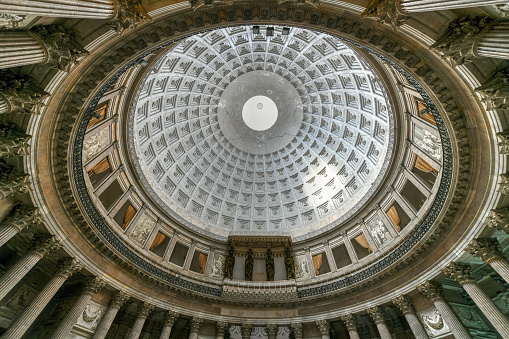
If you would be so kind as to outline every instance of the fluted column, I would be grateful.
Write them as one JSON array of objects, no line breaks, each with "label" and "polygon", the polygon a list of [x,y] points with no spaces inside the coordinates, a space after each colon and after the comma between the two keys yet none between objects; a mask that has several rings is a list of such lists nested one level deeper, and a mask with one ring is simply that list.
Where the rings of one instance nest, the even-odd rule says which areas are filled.
[{"label": "fluted column", "polygon": [[11,32],[0,32],[0,69],[8,68],[32,64],[45,63],[48,59],[47,51],[42,42],[38,39],[36,35],[28,31],[13,31]]},{"label": "fluted column", "polygon": [[350,339],[360,339],[357,328],[354,316],[351,314],[347,314],[349,315],[344,315],[340,317],[348,331]]},{"label": "fluted column", "polygon": [[497,307],[491,299],[484,292],[470,276],[470,267],[471,266],[459,263],[451,263],[442,269],[443,273],[449,276],[461,284],[463,288],[486,317],[503,338],[509,338],[509,320]]},{"label": "fluted column", "polygon": [[277,338],[277,334],[278,328],[277,324],[266,324],[265,329],[266,329],[267,337],[269,339],[275,339]]},{"label": "fluted column", "polygon": [[1,222],[0,227],[0,247],[4,245],[8,241],[15,235],[25,229],[41,223],[42,223],[41,215],[37,208],[32,207],[22,204],[17,204],[13,209],[7,217]]},{"label": "fluted column", "polygon": [[20,339],[30,327],[67,279],[76,272],[80,271],[84,267],[81,263],[74,259],[71,260],[66,260],[59,263],[59,269],[53,278],[49,281],[32,301],[12,323],[2,337],[2,339]]},{"label": "fluted column", "polygon": [[160,339],[169,339],[170,337],[171,331],[173,326],[175,322],[178,318],[180,314],[176,312],[171,310],[169,310],[165,313],[164,318],[164,322],[163,329],[160,336]]},{"label": "fluted column", "polygon": [[0,300],[2,300],[9,292],[41,259],[47,254],[59,248],[60,244],[55,237],[39,237],[33,240],[34,248],[27,253],[19,260],[4,274],[0,278]]},{"label": "fluted column", "polygon": [[433,281],[429,281],[419,286],[418,285],[418,290],[430,300],[433,302],[436,308],[441,315],[451,331],[455,338],[460,339],[472,339],[471,335],[457,316],[448,303],[444,298],[441,293],[442,289],[440,284]]},{"label": "fluted column", "polygon": [[154,305],[152,305],[146,302],[142,302],[144,303],[140,305],[138,314],[136,319],[130,332],[127,337],[127,339],[138,339],[140,335],[143,328],[145,322],[149,315],[152,311],[154,307]]},{"label": "fluted column", "polygon": [[216,324],[216,339],[224,339],[225,334],[228,330],[229,326],[227,322],[219,321]]},{"label": "fluted column", "polygon": [[113,17],[115,10],[113,0],[44,0],[40,1],[36,0],[2,0],[0,3],[0,12],[5,13],[19,15],[32,15],[48,17],[75,18],[108,19]]},{"label": "fluted column", "polygon": [[415,312],[409,299],[404,296],[400,296],[392,300],[393,304],[399,308],[405,317],[416,339],[428,339],[429,337],[426,332],[415,313]]},{"label": "fluted column", "polygon": [[290,326],[292,332],[294,337],[294,339],[302,339],[303,337],[303,328],[302,323],[291,323]]},{"label": "fluted column", "polygon": [[252,324],[244,323],[242,324],[241,325],[241,335],[242,339],[250,339],[252,333],[253,327],[253,325]]},{"label": "fluted column", "polygon": [[321,336],[322,339],[330,339],[329,323],[327,320],[323,319],[319,320],[316,320],[315,323],[320,332]]},{"label": "fluted column", "polygon": [[193,317],[191,321],[191,331],[190,329],[189,339],[198,339],[198,334],[201,326],[203,322],[203,319],[198,317]]},{"label": "fluted column", "polygon": [[381,339],[392,339],[390,332],[385,322],[384,316],[381,310],[376,306],[369,308],[366,310],[367,312],[371,317],[374,321],[376,325],[380,335]]},{"label": "fluted column", "polygon": [[108,309],[107,309],[94,333],[92,339],[104,339],[106,336],[119,310],[126,301],[130,298],[129,294],[123,291],[116,291],[113,295],[110,301]]},{"label": "fluted column", "polygon": [[426,12],[432,11],[447,10],[461,8],[484,6],[507,3],[507,0],[396,0],[397,3],[402,10],[407,13]]},{"label": "fluted column", "polygon": [[54,333],[51,338],[54,339],[65,339],[69,334],[80,316],[84,311],[87,305],[90,301],[93,295],[95,294],[104,287],[106,283],[103,279],[96,277],[87,280],[83,291],[76,301],[73,306],[68,312],[65,317],[60,323],[58,327]]},{"label": "fluted column", "polygon": [[480,258],[492,267],[505,281],[509,283],[509,261],[504,257],[500,251],[500,247],[497,239],[491,238],[479,238],[474,240],[467,246],[466,250],[473,255]]},{"label": "fluted column", "polygon": [[0,32],[0,69],[32,64],[46,63],[50,67],[64,71],[69,71],[76,61],[88,53],[74,42],[75,33],[74,30],[60,25],[48,25],[46,26],[37,26],[28,31]]},{"label": "fluted column", "polygon": [[503,59],[509,59],[509,22],[505,21],[495,23],[482,33],[481,33],[474,46],[474,54],[479,57],[487,57]]}]

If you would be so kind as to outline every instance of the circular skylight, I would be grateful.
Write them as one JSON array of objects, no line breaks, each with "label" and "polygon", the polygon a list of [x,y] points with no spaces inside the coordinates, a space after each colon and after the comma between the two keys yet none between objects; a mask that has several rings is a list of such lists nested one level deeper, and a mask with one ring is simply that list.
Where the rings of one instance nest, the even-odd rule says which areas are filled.
[{"label": "circular skylight", "polygon": [[381,83],[364,59],[337,37],[300,28],[292,28],[289,35],[283,35],[277,26],[273,38],[253,33],[249,26],[220,29],[193,36],[180,42],[157,62],[140,85],[130,120],[130,144],[135,166],[147,191],[163,210],[184,225],[217,239],[225,239],[231,231],[256,234],[288,232],[296,239],[303,239],[317,231],[333,227],[351,217],[377,189],[386,170],[392,150],[393,128],[392,114]]},{"label": "circular skylight", "polygon": [[247,100],[243,107],[242,112],[242,116],[243,120],[248,127],[254,130],[259,131],[264,131],[268,129],[273,126],[277,119],[278,115],[278,111],[277,107],[273,101],[269,98],[265,96],[261,95],[257,95]]}]

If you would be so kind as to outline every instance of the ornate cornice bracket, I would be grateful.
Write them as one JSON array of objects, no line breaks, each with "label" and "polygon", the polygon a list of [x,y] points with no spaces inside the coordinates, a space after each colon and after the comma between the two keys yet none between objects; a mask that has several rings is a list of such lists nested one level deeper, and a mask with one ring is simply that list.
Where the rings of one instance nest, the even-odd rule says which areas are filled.
[{"label": "ornate cornice bracket", "polygon": [[141,23],[146,22],[150,22],[153,20],[144,8],[139,0],[118,0],[117,3],[117,12],[115,18],[107,24],[111,27],[110,28],[117,32],[118,34],[122,34],[127,31],[135,28]]}]

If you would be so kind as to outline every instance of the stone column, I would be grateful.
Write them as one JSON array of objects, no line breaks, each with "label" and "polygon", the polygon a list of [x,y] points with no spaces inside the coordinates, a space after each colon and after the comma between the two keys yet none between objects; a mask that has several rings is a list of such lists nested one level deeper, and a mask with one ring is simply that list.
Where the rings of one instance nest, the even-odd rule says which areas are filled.
[{"label": "stone column", "polygon": [[219,321],[216,324],[216,339],[224,339],[225,334],[228,330],[229,329],[229,325],[227,322]]},{"label": "stone column", "polygon": [[169,339],[170,337],[171,331],[173,326],[175,322],[178,318],[180,314],[176,312],[171,310],[167,310],[169,311],[165,312],[164,319],[164,324],[160,337],[160,339]]},{"label": "stone column", "polygon": [[28,31],[0,32],[0,69],[32,64],[46,63],[50,67],[64,71],[68,71],[79,59],[88,53],[74,42],[75,33],[73,29],[55,25],[49,25],[47,26],[37,26]]},{"label": "stone column", "polygon": [[381,310],[376,306],[369,308],[366,310],[367,312],[371,317],[373,319],[380,334],[381,339],[392,339],[392,337],[388,328],[385,322],[384,316]]},{"label": "stone column", "polygon": [[509,22],[505,21],[500,22],[496,22],[480,34],[473,48],[475,55],[479,57],[487,57],[503,59],[509,59]]},{"label": "stone column", "polygon": [[278,328],[277,324],[266,324],[265,329],[266,329],[267,337],[269,339],[276,339],[277,337]]},{"label": "stone column", "polygon": [[189,339],[198,339],[198,336],[200,328],[203,322],[203,319],[198,317],[193,317],[191,321],[191,328],[189,336]]},{"label": "stone column", "polygon": [[253,327],[253,325],[251,324],[244,323],[242,324],[241,325],[241,335],[242,339],[250,339],[252,333]]},{"label": "stone column", "polygon": [[303,328],[302,323],[291,323],[290,326],[291,330],[293,333],[294,339],[303,339]]},{"label": "stone column", "polygon": [[60,244],[55,237],[36,237],[33,242],[34,248],[27,253],[19,260],[4,274],[0,277],[0,300],[2,300],[9,292],[45,255],[60,248]]},{"label": "stone column", "polygon": [[42,42],[38,39],[36,35],[28,31],[14,31],[10,32],[0,32],[0,69],[15,67],[25,65],[43,63],[48,60],[48,54]]},{"label": "stone column", "polygon": [[484,292],[470,276],[470,266],[465,264],[457,263],[452,262],[447,266],[442,269],[442,272],[461,284],[463,288],[498,332],[504,338],[509,338],[509,320],[497,307],[491,299]]},{"label": "stone column", "polygon": [[21,173],[15,170],[11,170],[9,174],[4,176],[0,181],[0,200],[1,200],[14,195],[28,193],[30,185],[29,174]]},{"label": "stone column", "polygon": [[110,301],[109,306],[102,318],[97,328],[96,329],[92,339],[104,339],[106,336],[119,310],[126,301],[130,298],[129,294],[123,291],[116,291],[113,295]]},{"label": "stone column", "polygon": [[393,304],[398,307],[405,317],[416,339],[427,339],[429,338],[424,328],[416,315],[411,303],[409,299],[404,296],[400,296],[392,300]]},{"label": "stone column", "polygon": [[83,265],[75,259],[60,261],[58,271],[53,278],[49,281],[32,301],[12,323],[3,335],[1,339],[20,339],[30,327],[67,279],[76,272],[80,271],[83,267]]},{"label": "stone column", "polygon": [[80,316],[84,311],[86,307],[89,303],[93,295],[95,294],[105,286],[106,282],[102,279],[97,277],[94,277],[86,280],[84,289],[82,293],[78,298],[71,309],[68,312],[65,317],[60,323],[58,327],[51,337],[53,339],[63,339],[67,338],[73,327],[77,322]]},{"label": "stone column", "polygon": [[355,319],[353,315],[352,314],[348,314],[348,315],[341,316],[341,319],[343,322],[348,331],[350,339],[360,339],[356,325]]},{"label": "stone column", "polygon": [[17,15],[33,15],[47,17],[74,18],[109,19],[113,17],[115,10],[113,0],[30,0],[3,0],[0,4],[0,12]]},{"label": "stone column", "polygon": [[480,258],[492,267],[505,281],[509,283],[509,264],[508,260],[504,257],[500,251],[499,242],[494,238],[479,238],[473,240],[466,248],[466,250],[473,255]]},{"label": "stone column", "polygon": [[127,337],[127,339],[138,339],[140,335],[143,328],[145,322],[147,318],[152,311],[154,307],[154,306],[146,302],[144,302],[140,305],[137,317]]},{"label": "stone column", "polygon": [[41,215],[37,208],[32,207],[22,204],[17,204],[13,209],[7,217],[1,222],[0,227],[0,247],[4,245],[8,241],[15,235],[25,229],[41,223],[42,223]]},{"label": "stone column", "polygon": [[446,10],[461,8],[475,7],[482,6],[486,6],[507,3],[507,0],[396,0],[397,5],[401,8],[403,12],[410,13],[424,12]]},{"label": "stone column", "polygon": [[448,303],[444,298],[441,293],[442,289],[440,284],[433,281],[428,281],[420,286],[419,285],[417,289],[430,300],[433,302],[436,308],[443,318],[446,323],[450,329],[455,338],[466,339],[470,339],[472,338],[470,334]]},{"label": "stone column", "polygon": [[322,339],[330,339],[329,324],[329,323],[327,320],[323,319],[321,320],[316,320],[315,323],[320,332],[321,336]]}]

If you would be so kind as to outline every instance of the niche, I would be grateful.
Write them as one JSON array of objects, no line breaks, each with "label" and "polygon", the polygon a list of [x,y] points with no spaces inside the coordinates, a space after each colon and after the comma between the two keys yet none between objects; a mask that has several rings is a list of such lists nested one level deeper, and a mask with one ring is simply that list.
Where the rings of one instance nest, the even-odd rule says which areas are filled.
[{"label": "niche", "polygon": [[398,232],[399,232],[404,229],[406,225],[410,222],[410,218],[408,216],[398,203],[394,201],[392,206],[386,211],[387,216],[395,227]]},{"label": "niche", "polygon": [[332,249],[332,253],[338,269],[349,265],[352,263],[350,256],[345,245],[346,244],[340,244],[340,245],[333,248]]},{"label": "niche", "polygon": [[411,182],[407,180],[402,190],[401,191],[401,196],[403,196],[410,204],[414,209],[415,211],[419,211],[422,206],[426,200],[426,196]]},{"label": "niche", "polygon": [[208,256],[205,254],[197,250],[194,251],[192,262],[191,260],[190,270],[197,273],[204,274],[205,272],[206,265]]},{"label": "niche", "polygon": [[103,205],[106,210],[109,210],[113,203],[117,201],[123,193],[123,191],[119,183],[118,184],[118,180],[114,180],[104,191],[99,197],[99,199]]},{"label": "niche", "polygon": [[319,275],[331,272],[327,257],[325,252],[322,252],[312,256],[313,266],[314,264],[315,275]]},{"label": "niche", "polygon": [[155,254],[161,257],[163,257],[171,238],[160,232],[158,232],[151,245],[149,248],[150,251]]},{"label": "niche", "polygon": [[356,253],[357,257],[359,260],[367,256],[373,252],[364,234],[362,232],[361,234],[351,240],[352,245],[355,253]]},{"label": "niche", "polygon": [[189,248],[185,245],[177,242],[173,250],[169,261],[174,264],[178,266],[183,267],[186,258],[188,253]]}]

